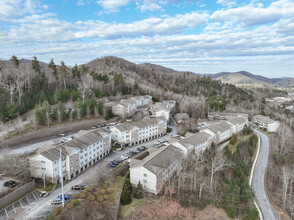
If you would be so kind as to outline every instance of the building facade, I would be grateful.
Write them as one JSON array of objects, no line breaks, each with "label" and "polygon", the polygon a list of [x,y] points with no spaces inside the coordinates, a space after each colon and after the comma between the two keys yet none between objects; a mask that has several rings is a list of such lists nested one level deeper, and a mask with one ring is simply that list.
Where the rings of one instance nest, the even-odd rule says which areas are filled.
[{"label": "building facade", "polygon": [[123,123],[119,124],[114,127],[110,128],[111,132],[112,140],[123,146],[133,146],[147,141],[163,135],[166,134],[167,126],[167,122],[164,118],[160,117],[155,117],[153,118],[145,118],[139,121],[130,123]]},{"label": "building facade", "polygon": [[139,181],[142,185],[144,190],[145,190],[156,195],[163,189],[163,187],[172,175],[180,171],[182,167],[182,158],[183,156],[181,150],[172,145],[163,147],[151,149],[148,156],[141,160],[135,159],[131,159],[130,166],[130,181],[133,186],[137,186]]},{"label": "building facade", "polygon": [[269,118],[271,117],[261,115],[257,115],[253,117],[253,123],[257,124],[257,125],[259,128],[267,130],[269,132],[277,132],[279,127],[280,127],[280,123],[271,119]]},{"label": "building facade", "polygon": [[31,176],[37,178],[45,178],[49,181],[54,183],[58,183],[60,177],[59,170],[59,159],[60,157],[59,152],[61,148],[62,154],[62,167],[64,176],[64,180],[70,180],[104,157],[110,153],[111,145],[111,134],[109,130],[102,128],[96,130],[88,132],[89,131],[81,131],[76,138],[68,142],[55,146],[51,146],[51,148],[46,149],[34,155],[29,158],[30,164],[30,168]]}]

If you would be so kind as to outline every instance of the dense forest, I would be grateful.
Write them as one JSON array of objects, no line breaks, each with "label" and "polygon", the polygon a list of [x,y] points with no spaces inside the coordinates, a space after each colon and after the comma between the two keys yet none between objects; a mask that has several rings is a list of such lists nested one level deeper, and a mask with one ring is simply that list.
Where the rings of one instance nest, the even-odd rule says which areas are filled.
[{"label": "dense forest", "polygon": [[223,84],[219,81],[212,80],[210,77],[201,77],[189,72],[180,72],[154,65],[148,64],[134,64],[122,59],[114,57],[107,57],[94,60],[84,65],[69,67],[62,61],[58,66],[52,58],[49,64],[41,62],[35,57],[31,60],[21,60],[13,55],[9,61],[0,61],[0,120],[5,122],[24,114],[33,109],[37,116],[39,124],[48,124],[49,120],[56,120],[60,123],[61,120],[71,119],[79,119],[84,116],[88,117],[104,113],[102,108],[103,104],[98,101],[104,97],[118,97],[129,94],[136,95],[151,94],[155,100],[170,99],[176,99],[179,104],[178,111],[183,112],[188,112],[191,117],[203,117],[207,111],[225,110],[226,108],[237,104],[243,108],[251,108],[251,103],[255,102],[252,93],[236,87],[230,84]]}]

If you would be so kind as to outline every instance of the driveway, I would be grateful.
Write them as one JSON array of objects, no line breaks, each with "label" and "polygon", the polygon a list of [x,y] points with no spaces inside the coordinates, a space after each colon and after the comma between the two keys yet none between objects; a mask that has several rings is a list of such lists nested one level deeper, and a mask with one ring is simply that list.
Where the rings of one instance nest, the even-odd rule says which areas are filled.
[{"label": "driveway", "polygon": [[253,131],[259,136],[261,140],[261,144],[260,151],[256,165],[253,177],[253,181],[252,184],[256,199],[260,208],[262,213],[265,220],[272,220],[277,219],[274,213],[274,211],[269,202],[269,200],[266,193],[265,182],[265,178],[268,161],[269,153],[269,140],[267,136],[261,132],[257,130]]}]

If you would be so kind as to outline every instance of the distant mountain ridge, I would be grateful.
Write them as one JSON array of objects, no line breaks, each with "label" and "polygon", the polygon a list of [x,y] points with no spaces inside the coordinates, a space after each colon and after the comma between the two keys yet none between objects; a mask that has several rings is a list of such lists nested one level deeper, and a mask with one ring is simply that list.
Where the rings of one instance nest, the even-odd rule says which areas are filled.
[{"label": "distant mountain ridge", "polygon": [[282,86],[293,86],[294,84],[294,78],[287,77],[275,78],[270,78],[258,75],[256,75],[246,71],[239,71],[237,72],[222,72],[214,74],[205,74],[205,76],[209,76],[213,79],[219,80],[225,83],[231,83],[236,85],[245,84],[254,84],[258,85],[275,84]]}]

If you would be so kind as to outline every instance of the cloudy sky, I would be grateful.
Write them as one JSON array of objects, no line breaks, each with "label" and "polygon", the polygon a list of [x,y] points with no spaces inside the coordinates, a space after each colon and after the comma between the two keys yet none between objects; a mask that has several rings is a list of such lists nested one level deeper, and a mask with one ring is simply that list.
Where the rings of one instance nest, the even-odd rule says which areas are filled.
[{"label": "cloudy sky", "polygon": [[120,57],[136,63],[149,62],[180,70],[192,71],[198,73],[215,73],[223,71],[233,71],[244,70],[257,74],[269,77],[294,76],[294,0],[160,0],[0,0],[0,59],[8,59],[13,55],[23,58],[30,59],[35,55],[42,61],[47,62],[53,57],[57,64],[62,60],[68,65],[81,64],[96,58],[111,55]]}]

